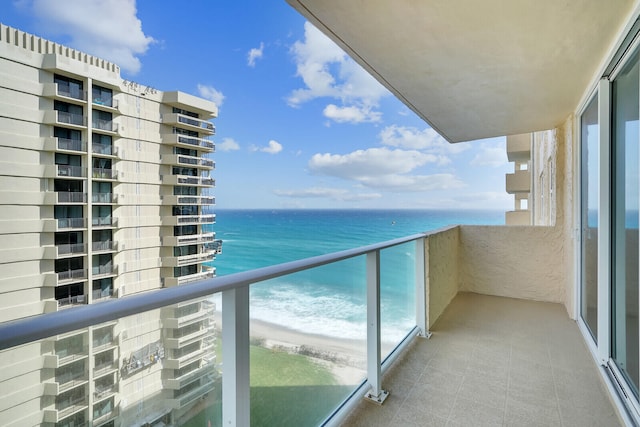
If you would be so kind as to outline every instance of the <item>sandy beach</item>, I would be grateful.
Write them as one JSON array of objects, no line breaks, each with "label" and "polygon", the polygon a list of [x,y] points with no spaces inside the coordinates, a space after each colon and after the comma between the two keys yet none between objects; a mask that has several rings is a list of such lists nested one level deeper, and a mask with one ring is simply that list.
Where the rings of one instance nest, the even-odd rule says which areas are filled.
[{"label": "sandy beach", "polygon": [[[267,348],[275,348],[293,353],[300,353],[300,346],[305,346],[306,353],[303,353],[330,369],[340,384],[349,385],[359,384],[366,377],[366,340],[354,340],[331,337],[319,334],[305,333],[273,323],[252,319],[250,325],[250,336],[253,342],[260,341],[261,345]],[[216,310],[216,324],[221,326],[221,313]]]}]

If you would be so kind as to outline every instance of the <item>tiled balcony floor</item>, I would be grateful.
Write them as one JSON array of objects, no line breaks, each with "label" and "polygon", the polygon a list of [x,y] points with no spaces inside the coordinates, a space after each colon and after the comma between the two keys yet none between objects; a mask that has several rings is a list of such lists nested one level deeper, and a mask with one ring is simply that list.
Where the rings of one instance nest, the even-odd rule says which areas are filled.
[{"label": "tiled balcony floor", "polygon": [[615,426],[622,425],[611,403],[593,360],[574,321],[569,319],[563,305],[472,294],[460,293],[433,327],[431,340],[418,339],[394,364],[383,378],[383,388],[392,392],[383,406],[379,406],[363,400],[345,422],[345,426]]}]

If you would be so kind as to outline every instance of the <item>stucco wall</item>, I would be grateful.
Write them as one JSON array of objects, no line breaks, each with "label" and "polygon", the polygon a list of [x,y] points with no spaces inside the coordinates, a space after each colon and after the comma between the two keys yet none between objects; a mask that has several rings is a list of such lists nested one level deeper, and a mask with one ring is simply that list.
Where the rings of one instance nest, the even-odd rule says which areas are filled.
[{"label": "stucco wall", "polygon": [[565,284],[567,269],[565,262],[565,244],[557,227],[501,226],[460,226],[460,239],[458,268],[459,290],[464,291],[492,295],[561,303],[565,303]]},{"label": "stucco wall", "polygon": [[426,287],[428,308],[427,313],[427,323],[428,329],[432,326],[458,292],[459,286],[459,226],[439,230],[430,235],[425,240]]}]

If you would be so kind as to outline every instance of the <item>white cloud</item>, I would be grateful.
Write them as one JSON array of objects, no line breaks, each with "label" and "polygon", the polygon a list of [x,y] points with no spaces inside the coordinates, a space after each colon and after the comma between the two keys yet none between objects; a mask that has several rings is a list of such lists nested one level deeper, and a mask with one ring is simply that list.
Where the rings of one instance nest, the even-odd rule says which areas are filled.
[{"label": "white cloud", "polygon": [[381,190],[397,192],[424,192],[438,190],[447,190],[461,188],[465,186],[463,182],[453,174],[412,175],[405,175],[393,174],[382,176],[373,176],[359,181],[364,185]]},{"label": "white cloud", "polygon": [[224,138],[221,143],[216,144],[216,150],[225,152],[239,150],[240,146],[236,141],[231,138]]},{"label": "white cloud", "polygon": [[432,155],[413,150],[390,150],[386,148],[372,148],[365,150],[358,150],[345,155],[331,154],[327,153],[313,155],[309,162],[309,168],[314,173],[328,175],[348,179],[362,180],[368,177],[400,173],[407,173],[424,164],[437,162],[437,157]]},{"label": "white cloud", "polygon": [[201,84],[198,84],[197,87],[198,93],[200,97],[207,99],[215,103],[217,107],[221,106],[225,98],[224,94],[213,87]]},{"label": "white cloud", "polygon": [[353,193],[345,189],[318,187],[307,188],[309,189],[297,190],[275,190],[274,193],[279,196],[283,197],[298,198],[326,198],[338,201],[358,201],[376,199],[382,197],[380,193]]},{"label": "white cloud", "polygon": [[255,63],[257,59],[261,59],[263,56],[264,48],[264,44],[262,41],[259,48],[254,48],[250,49],[247,55],[247,62],[250,67],[255,67]]},{"label": "white cloud", "polygon": [[413,127],[407,127],[392,125],[383,129],[379,135],[382,144],[394,147],[419,150],[426,150],[440,154],[457,154],[468,149],[469,145],[462,143],[453,144],[449,143],[432,128],[426,128],[421,131]]},{"label": "white cloud", "polygon": [[339,123],[352,123],[375,122],[380,122],[382,114],[381,112],[373,111],[370,108],[353,106],[341,107],[337,106],[334,104],[327,105],[323,111],[324,116]]},{"label": "white cloud", "polygon": [[144,34],[141,21],[137,17],[136,0],[65,0],[64,6],[57,0],[32,0],[26,2],[27,6],[40,22],[40,30],[44,33],[69,35],[70,40],[67,44],[77,49],[114,62],[124,70],[132,74],[137,73],[141,67],[139,56],[144,54],[155,40],[151,37]]},{"label": "white cloud", "polygon": [[[295,42],[291,50],[295,60],[297,70],[296,75],[303,80],[305,87],[294,90],[287,99],[289,105],[295,107],[313,99],[326,97],[339,100],[344,105],[335,108],[356,107],[363,111],[369,111],[378,104],[381,97],[389,95],[389,92],[359,65],[345,54],[337,45],[308,22],[304,25],[305,33],[304,40]],[[342,122],[358,123],[358,121],[344,120]],[[335,118],[342,118],[339,113]]]},{"label": "white cloud", "polygon": [[488,166],[496,168],[497,167],[503,166],[508,163],[508,157],[507,159],[505,144],[495,144],[481,143],[479,150],[475,157],[471,160],[470,164],[476,166]]},{"label": "white cloud", "polygon": [[283,147],[281,144],[274,140],[271,140],[267,143],[269,144],[265,147],[258,147],[254,145],[250,146],[250,151],[254,152],[258,151],[260,152],[264,152],[270,154],[276,154],[282,151]]}]

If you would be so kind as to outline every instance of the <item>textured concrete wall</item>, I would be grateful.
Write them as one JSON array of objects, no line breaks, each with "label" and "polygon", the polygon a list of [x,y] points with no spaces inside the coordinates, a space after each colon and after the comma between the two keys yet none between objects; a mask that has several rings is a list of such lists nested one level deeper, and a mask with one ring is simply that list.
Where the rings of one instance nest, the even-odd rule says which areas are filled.
[{"label": "textured concrete wall", "polygon": [[498,226],[461,226],[458,267],[459,289],[463,291],[492,295],[561,303],[565,303],[565,284],[568,267],[565,262],[565,245],[558,227]]},{"label": "textured concrete wall", "polygon": [[426,276],[426,285],[428,309],[427,314],[427,323],[428,329],[432,326],[458,292],[459,288],[459,280],[460,262],[459,251],[460,247],[459,240],[459,226],[436,231],[425,240]]}]

